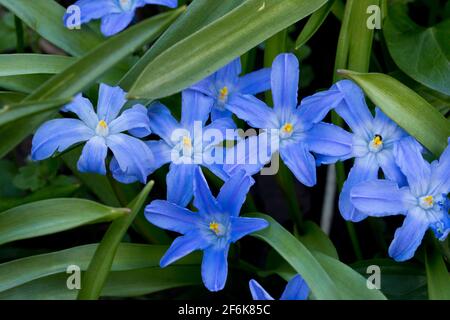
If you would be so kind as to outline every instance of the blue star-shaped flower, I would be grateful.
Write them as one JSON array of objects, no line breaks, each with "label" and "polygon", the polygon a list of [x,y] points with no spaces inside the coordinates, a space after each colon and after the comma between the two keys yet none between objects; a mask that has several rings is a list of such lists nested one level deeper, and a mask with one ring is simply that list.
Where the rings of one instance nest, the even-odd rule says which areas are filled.
[{"label": "blue star-shaped flower", "polygon": [[[310,290],[308,286],[304,280],[300,275],[296,275],[287,284],[285,289],[280,298],[280,300],[306,300],[310,292]],[[251,293],[253,300],[274,300],[274,298],[256,281],[252,279],[249,284]]]}]

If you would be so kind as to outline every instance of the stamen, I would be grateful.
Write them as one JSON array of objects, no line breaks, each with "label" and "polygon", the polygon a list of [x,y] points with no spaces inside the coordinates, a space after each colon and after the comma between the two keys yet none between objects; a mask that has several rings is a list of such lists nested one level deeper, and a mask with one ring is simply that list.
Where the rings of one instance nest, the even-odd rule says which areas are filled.
[{"label": "stamen", "polygon": [[428,205],[432,206],[434,204],[434,200],[433,196],[429,195],[430,196],[426,196],[424,199],[424,200]]},{"label": "stamen", "polygon": [[105,137],[108,136],[109,132],[109,129],[107,124],[106,121],[102,120],[100,120],[96,128],[96,134],[99,136]]},{"label": "stamen", "polygon": [[227,86],[224,86],[223,88],[219,90],[219,100],[224,101],[225,101],[228,96],[229,92],[229,90]]},{"label": "stamen", "polygon": [[434,206],[435,202],[435,200],[433,196],[431,195],[426,195],[428,196],[424,196],[419,199],[419,203],[422,208],[426,210],[431,208]]},{"label": "stamen", "polygon": [[209,225],[210,230],[212,230],[216,235],[220,235],[219,234],[221,230],[220,229],[220,224],[216,222],[211,222]]},{"label": "stamen", "polygon": [[184,136],[182,141],[184,146],[187,147],[192,147],[192,141],[189,137],[185,136]]},{"label": "stamen", "polygon": [[292,124],[291,123],[287,123],[283,125],[282,130],[285,133],[292,133],[292,132],[294,128]]},{"label": "stamen", "polygon": [[377,146],[381,146],[383,142],[382,136],[377,134],[377,136],[376,134],[373,140],[373,143]]},{"label": "stamen", "polygon": [[107,124],[104,120],[100,120],[98,124],[99,126],[105,129],[109,127],[108,126]]},{"label": "stamen", "polygon": [[372,140],[370,141],[369,146],[369,150],[373,152],[377,152],[381,150],[383,146],[383,139],[381,135],[377,134],[376,134]]}]

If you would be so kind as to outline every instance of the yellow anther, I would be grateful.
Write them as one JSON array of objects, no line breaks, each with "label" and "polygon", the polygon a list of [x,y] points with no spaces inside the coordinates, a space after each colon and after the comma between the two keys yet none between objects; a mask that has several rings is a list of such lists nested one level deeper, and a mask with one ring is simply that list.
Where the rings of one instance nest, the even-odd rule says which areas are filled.
[{"label": "yellow anther", "polygon": [[109,127],[108,126],[107,124],[104,120],[100,120],[98,124],[99,126],[105,129]]},{"label": "yellow anther", "polygon": [[290,133],[292,132],[294,128],[292,124],[291,123],[287,123],[282,127],[282,131],[286,133]]},{"label": "yellow anther", "polygon": [[220,232],[220,227],[219,223],[215,222],[211,222],[209,225],[210,230],[212,230],[217,236]]},{"label": "yellow anther", "polygon": [[375,135],[375,136],[373,140],[373,144],[376,146],[381,146],[383,143],[382,137],[379,135]]},{"label": "yellow anther", "polygon": [[429,195],[425,197],[424,198],[424,202],[430,206],[433,206],[434,202],[434,200],[433,196]]},{"label": "yellow anther", "polygon": [[192,141],[189,137],[185,136],[184,136],[182,140],[184,146],[187,147],[192,147]]},{"label": "yellow anther", "polygon": [[223,101],[226,99],[229,93],[228,87],[226,86],[224,86],[221,90],[220,88],[219,95],[219,99]]}]

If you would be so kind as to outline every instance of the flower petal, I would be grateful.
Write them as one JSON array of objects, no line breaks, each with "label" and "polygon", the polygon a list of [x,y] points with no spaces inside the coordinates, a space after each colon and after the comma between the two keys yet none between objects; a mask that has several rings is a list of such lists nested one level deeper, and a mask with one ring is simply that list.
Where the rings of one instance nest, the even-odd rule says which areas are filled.
[{"label": "flower petal", "polygon": [[277,118],[275,112],[270,108],[263,102],[256,98],[250,95],[243,95],[237,94],[231,96],[228,102],[227,106],[228,110],[235,114],[239,118],[247,122],[251,126],[255,128],[262,128],[264,129],[277,128]]},{"label": "flower petal", "polygon": [[38,161],[48,158],[56,152],[61,152],[73,145],[77,143],[86,141],[95,135],[94,134],[93,130],[86,126],[86,124],[79,120],[73,119],[55,119],[46,122],[40,127],[38,129],[33,138],[31,156],[33,160]]},{"label": "flower petal", "polygon": [[[222,109],[217,107],[216,103],[215,103],[211,111],[211,120],[214,121],[223,118],[231,118],[232,116],[232,112],[226,109],[222,110]],[[225,108],[228,108],[228,105],[226,105]]]},{"label": "flower petal", "polygon": [[275,111],[280,118],[284,121],[287,119],[282,115],[289,114],[297,107],[298,99],[299,71],[299,62],[295,55],[291,54],[280,54],[275,59],[272,65],[271,76],[271,84],[274,106]]},{"label": "flower petal", "polygon": [[161,5],[166,6],[170,8],[176,8],[178,5],[178,0],[138,0],[137,5],[137,7],[140,7],[145,5],[146,4]]},{"label": "flower petal", "polygon": [[105,143],[105,139],[103,137],[95,136],[89,140],[83,148],[82,153],[78,162],[77,167],[80,172],[93,173],[97,173],[102,175],[106,175],[106,170],[105,161],[107,154],[108,149]]},{"label": "flower petal", "polygon": [[238,217],[240,212],[241,208],[245,201],[248,193],[251,187],[255,183],[254,179],[250,176],[248,176],[244,170],[240,170],[226,181],[222,187],[218,195],[217,200],[223,209],[231,216]]},{"label": "flower petal", "polygon": [[397,164],[392,150],[382,150],[376,154],[377,160],[383,172],[385,177],[390,180],[397,182],[400,187],[407,185],[406,177],[401,171]]},{"label": "flower petal", "polygon": [[[446,193],[450,193],[450,146],[448,146],[444,151],[440,157],[438,164],[434,165],[432,171],[432,176],[431,178],[432,182],[432,186],[431,188],[433,193],[439,193],[437,192]],[[450,138],[449,141],[450,144]]]},{"label": "flower petal", "polygon": [[197,121],[201,122],[201,128],[205,125],[211,111],[214,101],[213,99],[199,92],[192,90],[183,90],[182,93],[182,110],[181,123],[184,128],[191,130],[194,126],[194,122]]},{"label": "flower petal", "polygon": [[207,126],[202,130],[202,137],[195,137],[194,140],[197,141],[201,141],[203,138],[203,145],[205,149],[214,145],[217,145],[226,140],[227,134],[227,130],[231,130],[230,134],[234,135],[234,130],[236,129],[236,125],[232,118],[221,118],[215,120]]},{"label": "flower petal", "polygon": [[296,275],[289,281],[280,299],[281,300],[305,300],[307,299],[310,292],[310,288],[309,287],[305,281],[300,275]]},{"label": "flower petal", "polygon": [[106,138],[107,145],[112,151],[118,163],[121,170],[124,174],[139,177],[139,181],[145,183],[149,174],[154,170],[154,158],[149,148],[142,140],[120,133],[118,134],[111,135]]},{"label": "flower petal", "polygon": [[129,184],[134,183],[139,181],[139,176],[125,173],[122,171],[116,158],[114,156],[111,160],[110,165],[110,170],[115,180],[116,180],[123,184]]},{"label": "flower petal", "polygon": [[164,255],[160,261],[160,267],[163,268],[187,255],[191,253],[196,250],[200,250],[204,248],[209,245],[198,231],[191,231],[185,235],[177,237]]},{"label": "flower petal", "polygon": [[262,300],[274,300],[274,298],[269,294],[267,292],[258,282],[252,279],[249,283],[250,290],[253,300],[259,301]]},{"label": "flower petal", "polygon": [[216,72],[215,75],[216,82],[219,87],[221,87],[224,85],[231,85],[235,84],[238,80],[238,77],[242,71],[241,68],[241,63],[240,58],[236,58],[228,64]]},{"label": "flower petal", "polygon": [[60,111],[67,112],[72,112],[76,114],[79,118],[82,121],[90,128],[94,130],[97,126],[99,120],[96,114],[90,101],[82,96],[82,93],[74,97],[72,102],[64,106]]},{"label": "flower petal", "polygon": [[398,262],[407,260],[413,257],[416,250],[420,244],[426,231],[430,227],[423,210],[419,208],[414,209],[409,211],[401,227],[396,230],[393,240],[389,248],[389,255]]},{"label": "flower petal", "polygon": [[179,164],[171,163],[170,167],[169,172],[166,178],[167,188],[167,200],[171,202],[179,205],[183,207],[187,206],[191,200],[193,195],[194,171],[197,166],[188,164]]},{"label": "flower petal", "polygon": [[207,289],[213,292],[219,291],[223,289],[227,280],[228,266],[227,258],[229,249],[229,244],[224,248],[220,248],[212,246],[204,250],[204,251],[201,269],[203,281]]},{"label": "flower petal", "polygon": [[352,151],[352,134],[351,134],[339,127],[328,123],[320,122],[322,123],[315,124],[310,130],[305,133],[306,135],[305,141],[308,145],[310,151],[323,155],[337,157],[341,157],[348,158]]},{"label": "flower petal", "polygon": [[126,102],[126,92],[119,87],[112,87],[105,84],[100,84],[99,93],[99,97],[98,101],[97,110],[98,119],[106,121],[108,124],[115,119]]},{"label": "flower petal", "polygon": [[151,223],[163,229],[185,234],[195,229],[200,219],[198,214],[167,201],[159,200],[153,200],[145,209],[145,218]]},{"label": "flower petal", "polygon": [[239,240],[243,237],[247,235],[266,228],[270,225],[266,220],[257,218],[243,218],[235,216],[232,216],[230,220],[230,226],[231,230],[230,241],[235,242]]},{"label": "flower petal", "polygon": [[313,187],[316,183],[316,164],[314,158],[307,148],[307,146],[302,142],[297,143],[291,143],[284,146],[280,149],[280,153],[281,157],[286,165],[300,182],[306,186]]},{"label": "flower petal", "polygon": [[266,68],[250,73],[240,77],[238,84],[238,91],[243,94],[253,95],[269,90],[271,87],[271,68]]},{"label": "flower petal", "polygon": [[147,115],[147,109],[142,105],[136,105],[131,108],[126,110],[118,117],[111,122],[109,126],[109,130],[110,134],[114,134],[119,133],[126,131],[130,131],[134,129],[139,129],[138,133],[138,137],[143,137],[147,136],[151,134],[150,125],[149,119]]},{"label": "flower petal", "polygon": [[[98,0],[94,1],[90,0],[77,0],[74,5],[78,6],[80,10],[80,23],[83,24],[95,19],[98,19],[104,16],[112,13],[116,13],[120,12],[120,8],[112,0]],[[73,13],[66,13],[63,18],[65,27],[69,27],[70,18],[72,17]]]},{"label": "flower petal", "polygon": [[194,206],[201,212],[209,214],[213,214],[219,212],[220,210],[216,200],[213,196],[205,178],[199,166],[196,166],[194,174],[194,184],[193,188],[194,196]]},{"label": "flower petal", "polygon": [[101,18],[101,30],[102,34],[108,37],[116,34],[124,30],[132,21],[135,15],[135,11],[126,11],[128,12],[115,13],[109,14]]},{"label": "flower petal", "polygon": [[351,200],[350,194],[352,187],[361,182],[370,180],[377,179],[378,175],[379,167],[373,153],[368,153],[365,157],[359,158],[355,158],[355,163],[350,171],[347,179],[344,183],[339,199],[339,209],[341,214],[345,220],[356,222],[366,219],[367,215],[356,209]]},{"label": "flower petal", "polygon": [[159,141],[147,141],[146,143],[147,145],[150,149],[153,154],[155,161],[155,170],[159,168],[165,164],[171,162],[171,155],[172,149],[165,141],[161,140]]},{"label": "flower petal", "polygon": [[152,132],[156,134],[166,141],[170,145],[172,145],[172,136],[177,129],[180,129],[180,126],[173,116],[171,114],[168,108],[159,102],[156,102],[151,104],[148,110],[148,114],[150,122],[150,127]]},{"label": "flower petal", "polygon": [[375,118],[373,124],[373,132],[382,136],[387,143],[392,141],[396,141],[409,135],[393,121],[382,112],[380,108],[376,107],[375,110]]}]

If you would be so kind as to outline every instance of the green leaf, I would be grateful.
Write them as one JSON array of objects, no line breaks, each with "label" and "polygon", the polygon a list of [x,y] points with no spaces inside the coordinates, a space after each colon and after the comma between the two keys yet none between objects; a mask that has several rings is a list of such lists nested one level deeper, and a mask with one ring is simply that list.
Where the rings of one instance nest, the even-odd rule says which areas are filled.
[{"label": "green leaf", "polygon": [[64,98],[62,99],[49,100],[39,101],[29,101],[8,105],[4,105],[0,110],[0,126],[3,126],[9,123],[37,114],[51,110],[57,109],[62,106],[68,103],[73,99],[69,98]]},{"label": "green leaf", "polygon": [[[109,277],[102,293],[102,297],[133,297],[156,292],[172,288],[201,284],[201,279],[199,270],[199,266],[172,266],[162,269],[158,267],[112,272]],[[76,298],[77,290],[68,290],[67,285],[68,278],[71,274],[62,273],[33,281],[7,291],[0,293],[0,299],[19,300],[72,300]]]},{"label": "green leaf", "polygon": [[4,106],[4,105],[17,103],[24,99],[26,95],[19,92],[4,91],[0,91],[0,106]]},{"label": "green leaf", "polygon": [[383,27],[384,34],[389,51],[393,59],[400,69],[415,80],[433,89],[441,92],[447,95],[450,95],[450,28],[450,19],[445,20],[435,26],[427,28],[422,27],[416,24],[408,17],[406,4],[395,4],[389,7],[388,14]]},{"label": "green leaf", "polygon": [[177,92],[200,80],[273,35],[312,13],[327,1],[325,0],[248,0],[224,16],[186,38],[162,53],[148,64],[136,82],[130,90],[129,96],[133,98],[152,99],[164,97]]},{"label": "green leaf", "polygon": [[33,92],[43,83],[50,79],[50,75],[36,74],[29,75],[24,75],[8,76],[0,77],[0,87],[8,90],[15,91],[23,93],[29,93]]},{"label": "green leaf", "polygon": [[221,17],[236,7],[244,1],[242,0],[212,1],[208,0],[194,0],[188,7],[185,13],[180,16],[161,36],[145,54],[129,71],[120,82],[120,86],[126,90],[129,90],[143,70],[153,59],[164,51],[200,29]]},{"label": "green leaf", "polygon": [[340,299],[341,296],[335,284],[325,270],[308,249],[291,234],[280,225],[272,217],[262,214],[246,214],[246,216],[265,219],[271,225],[267,228],[251,235],[266,242],[272,247],[303,277],[310,287],[313,294],[319,299]]},{"label": "green leaf", "polygon": [[339,260],[336,249],[331,241],[318,225],[311,221],[304,221],[302,227],[303,234],[299,236],[299,239],[309,250],[321,252],[334,258]]},{"label": "green leaf", "polygon": [[82,287],[78,294],[78,299],[83,300],[93,300],[98,299],[100,295],[109,273],[119,245],[128,229],[141,209],[151,190],[155,182],[151,181],[147,185],[135,199],[130,203],[131,213],[124,217],[117,219],[112,222],[96,251],[92,259],[88,269],[84,275],[82,281]]},{"label": "green leaf", "polygon": [[63,17],[65,13],[65,9],[55,1],[51,0],[41,0],[37,1],[21,0],[0,0],[0,4],[7,8],[20,18],[28,26],[53,44],[74,56],[81,56],[90,51],[101,43],[103,39],[93,31],[86,26],[82,26],[80,30],[70,30],[64,26]]},{"label": "green leaf", "polygon": [[22,239],[27,239],[39,236],[60,232],[88,224],[110,221],[129,213],[129,209],[123,208],[112,208],[90,201],[82,199],[66,199],[62,198],[58,199],[45,200],[19,206],[0,213],[0,244]]},{"label": "green leaf", "polygon": [[323,23],[328,16],[336,0],[330,0],[319,9],[311,15],[298,37],[295,44],[295,49],[297,50],[305,44],[317,31]]},{"label": "green leaf", "polygon": [[338,71],[345,76],[355,81],[365,92],[374,103],[382,109],[385,114],[393,120],[438,157],[447,145],[447,139],[450,135],[450,128],[449,121],[442,116],[438,111],[419,95],[403,84],[395,79],[385,74],[373,73],[357,73],[344,70]]},{"label": "green leaf", "polygon": [[[426,270],[428,289],[428,295],[429,299],[434,300],[450,300],[450,275],[448,271],[445,263],[442,256],[436,246],[427,246],[425,254],[425,260]],[[433,239],[433,242],[437,241]]]},{"label": "green leaf", "polygon": [[56,74],[62,72],[66,67],[77,60],[75,58],[59,55],[37,54],[0,54],[0,76],[28,75],[31,74]]},{"label": "green leaf", "polygon": [[[69,265],[77,265],[82,271],[87,270],[91,260],[98,247],[98,243],[76,247],[56,252],[48,253],[24,258],[1,264],[0,265],[0,292],[16,287],[28,282],[51,275],[65,272]],[[111,267],[111,271],[120,271],[152,267],[157,267],[168,246],[150,245],[122,243],[118,247],[115,258]],[[200,262],[200,255],[196,254],[191,254],[173,264],[177,265],[198,265]]]}]

